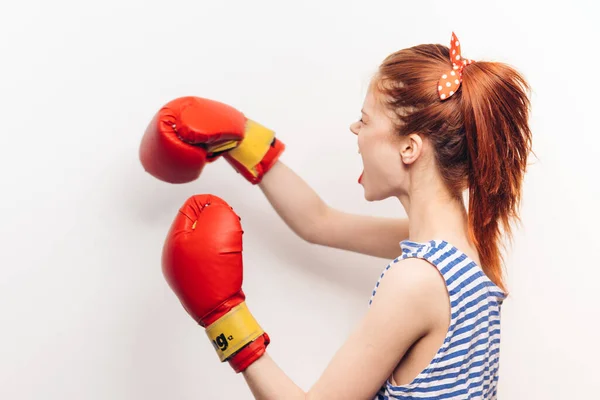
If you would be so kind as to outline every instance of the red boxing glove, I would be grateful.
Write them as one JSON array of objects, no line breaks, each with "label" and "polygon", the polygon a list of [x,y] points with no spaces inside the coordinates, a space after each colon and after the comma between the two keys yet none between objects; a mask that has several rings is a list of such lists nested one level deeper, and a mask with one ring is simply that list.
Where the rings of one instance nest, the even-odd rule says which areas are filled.
[{"label": "red boxing glove", "polygon": [[170,229],[162,252],[162,267],[165,278],[185,309],[200,325],[204,327],[218,354],[221,361],[228,361],[237,373],[241,372],[263,355],[270,340],[249,311],[245,302],[245,295],[242,290],[243,273],[242,250],[242,230],[240,219],[229,205],[219,197],[205,194],[190,197],[179,211]]},{"label": "red boxing glove", "polygon": [[157,178],[170,183],[186,183],[198,178],[207,162],[213,161],[224,153],[228,162],[249,181],[254,184],[259,183],[264,175],[277,160],[285,147],[280,141],[276,140],[274,132],[247,118],[235,108],[219,102],[197,97],[182,97],[169,102],[155,115],[145,132],[140,148],[140,160],[146,171]]}]

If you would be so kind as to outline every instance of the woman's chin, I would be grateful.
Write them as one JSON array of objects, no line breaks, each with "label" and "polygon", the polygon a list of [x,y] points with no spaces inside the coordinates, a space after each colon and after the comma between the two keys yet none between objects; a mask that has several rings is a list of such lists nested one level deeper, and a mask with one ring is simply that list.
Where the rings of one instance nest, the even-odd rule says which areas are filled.
[{"label": "woman's chin", "polygon": [[365,200],[369,201],[370,202],[378,200],[377,196],[374,195],[374,193],[366,188],[363,183],[364,196]]},{"label": "woman's chin", "polygon": [[391,194],[385,191],[379,190],[375,190],[363,181],[361,184],[363,186],[364,196],[365,200],[371,202],[384,200],[392,196]]}]

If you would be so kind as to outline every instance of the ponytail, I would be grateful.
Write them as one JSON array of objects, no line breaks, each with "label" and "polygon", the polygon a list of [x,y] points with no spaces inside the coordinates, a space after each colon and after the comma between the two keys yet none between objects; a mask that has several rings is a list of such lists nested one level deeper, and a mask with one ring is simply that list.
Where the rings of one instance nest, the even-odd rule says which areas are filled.
[{"label": "ponytail", "polygon": [[501,63],[477,62],[464,69],[463,73],[461,110],[463,116],[465,135],[467,145],[469,202],[468,222],[470,238],[474,242],[479,254],[483,268],[489,278],[505,291],[505,287],[502,271],[502,259],[499,247],[499,243],[503,233],[511,238],[511,220],[519,221],[519,208],[522,182],[527,164],[527,158],[531,148],[531,133],[528,122],[530,104],[527,94],[529,86],[522,76],[511,67]]}]

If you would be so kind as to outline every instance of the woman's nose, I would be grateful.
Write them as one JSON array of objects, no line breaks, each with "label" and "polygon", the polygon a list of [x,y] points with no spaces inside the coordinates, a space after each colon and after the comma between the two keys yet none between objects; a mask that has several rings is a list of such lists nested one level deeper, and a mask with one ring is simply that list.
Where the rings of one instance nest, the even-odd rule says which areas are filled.
[{"label": "woman's nose", "polygon": [[350,125],[350,130],[353,134],[358,135],[358,127],[359,123],[357,122],[355,122]]}]

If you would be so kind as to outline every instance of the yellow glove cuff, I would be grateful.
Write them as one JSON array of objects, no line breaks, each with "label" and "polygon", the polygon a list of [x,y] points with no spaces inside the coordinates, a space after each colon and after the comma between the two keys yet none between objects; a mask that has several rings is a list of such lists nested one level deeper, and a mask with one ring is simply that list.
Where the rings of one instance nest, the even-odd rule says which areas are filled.
[{"label": "yellow glove cuff", "polygon": [[237,306],[233,308],[225,315],[206,328],[206,333],[215,348],[219,357],[222,362],[227,360],[233,354],[265,333],[264,332],[248,309],[246,303],[242,302]]},{"label": "yellow glove cuff", "polygon": [[256,176],[255,166],[260,163],[268,151],[275,137],[275,132],[263,126],[252,120],[248,119],[244,138],[238,146],[228,152],[230,156],[246,168],[252,175]]}]

